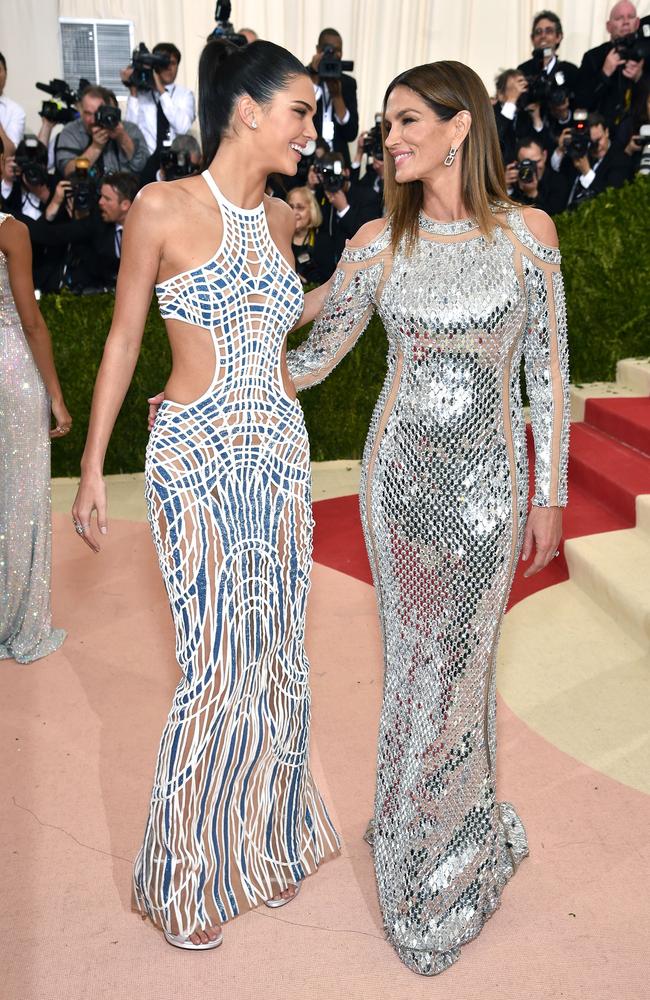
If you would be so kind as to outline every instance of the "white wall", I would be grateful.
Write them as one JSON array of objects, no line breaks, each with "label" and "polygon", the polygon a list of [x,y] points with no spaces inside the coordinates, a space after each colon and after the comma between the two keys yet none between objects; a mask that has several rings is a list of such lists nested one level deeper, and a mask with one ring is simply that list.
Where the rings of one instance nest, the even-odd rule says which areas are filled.
[{"label": "white wall", "polygon": [[[264,37],[284,45],[306,61],[310,58],[321,27],[336,26],[344,38],[344,57],[355,59],[362,128],[372,123],[374,112],[379,109],[386,85],[398,72],[416,64],[443,58],[459,59],[475,67],[492,93],[495,73],[527,58],[530,51],[530,26],[533,14],[545,5],[542,0],[312,0],[233,0],[234,27],[253,27]],[[150,46],[161,40],[174,41],[183,52],[179,81],[195,89],[198,57],[205,38],[213,26],[214,0],[0,0],[0,49],[7,56],[9,73],[8,93],[28,110],[28,125],[36,131],[41,97],[33,82],[60,75],[60,57],[56,16],[133,19],[135,41],[143,40]],[[559,0],[547,3],[564,21],[565,39],[560,53],[578,64],[584,51],[606,39],[605,23],[612,0]],[[639,15],[650,14],[650,0],[639,0]]]}]

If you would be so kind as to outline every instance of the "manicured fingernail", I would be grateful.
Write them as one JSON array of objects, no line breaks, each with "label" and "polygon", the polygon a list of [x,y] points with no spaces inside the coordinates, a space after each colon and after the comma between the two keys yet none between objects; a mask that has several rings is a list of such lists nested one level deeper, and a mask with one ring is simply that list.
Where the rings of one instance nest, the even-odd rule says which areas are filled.
[{"label": "manicured fingernail", "polygon": [[100,528],[100,532],[104,535],[108,534],[107,533],[107,529],[104,525]]}]

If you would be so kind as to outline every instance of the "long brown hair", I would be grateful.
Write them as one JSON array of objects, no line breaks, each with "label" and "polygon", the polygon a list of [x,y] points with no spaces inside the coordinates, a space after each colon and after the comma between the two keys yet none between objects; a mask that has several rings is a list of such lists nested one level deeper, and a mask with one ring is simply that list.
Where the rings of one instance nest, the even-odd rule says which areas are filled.
[{"label": "long brown hair", "polygon": [[[479,76],[467,65],[454,61],[439,61],[415,67],[400,74],[389,85],[384,98],[384,115],[390,94],[398,86],[405,86],[417,93],[442,121],[449,121],[461,110],[470,111],[472,123],[461,149],[461,179],[463,204],[488,238],[497,224],[491,206],[511,203],[507,195],[504,170],[493,109],[487,91]],[[405,235],[407,248],[413,247],[417,238],[419,213],[423,203],[423,186],[420,180],[400,184],[396,183],[394,160],[386,155],[384,179],[386,209],[392,225],[393,250]],[[384,144],[386,139],[385,125],[382,125]]]}]

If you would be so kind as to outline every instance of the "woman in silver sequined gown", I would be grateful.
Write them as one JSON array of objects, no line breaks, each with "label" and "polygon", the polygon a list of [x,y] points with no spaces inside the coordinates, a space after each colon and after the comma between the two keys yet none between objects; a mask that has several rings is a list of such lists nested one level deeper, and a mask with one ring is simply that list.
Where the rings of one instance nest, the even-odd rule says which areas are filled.
[{"label": "woman in silver sequined gown", "polygon": [[[52,628],[50,604],[51,517],[50,510],[50,436],[60,436],[70,430],[71,418],[66,408],[53,361],[50,337],[35,300],[32,280],[30,239],[26,227],[8,215],[0,213],[0,659],[12,658],[20,663],[30,663],[56,650],[64,641],[65,631]],[[56,419],[56,427],[50,432],[50,412]]]},{"label": "woman in silver sequined gown", "polygon": [[[563,290],[553,224],[543,213],[507,206],[492,110],[483,85],[473,72],[459,63],[436,63],[403,73],[388,89],[385,110],[388,219],[366,225],[344,253],[327,301],[307,341],[289,356],[289,368],[299,390],[323,379],[355,343],[376,308],[389,338],[388,374],[374,413],[364,455],[360,504],[383,630],[385,671],[372,842],[380,901],[387,935],[402,960],[416,972],[431,976],[448,968],[498,905],[504,885],[527,850],[525,831],[512,806],[495,799],[495,662],[500,626],[518,557],[536,554],[527,574],[538,571],[554,557],[561,533],[561,507],[565,505],[568,431],[566,331]],[[528,471],[520,382],[523,353],[536,450],[534,499],[527,527]]]}]

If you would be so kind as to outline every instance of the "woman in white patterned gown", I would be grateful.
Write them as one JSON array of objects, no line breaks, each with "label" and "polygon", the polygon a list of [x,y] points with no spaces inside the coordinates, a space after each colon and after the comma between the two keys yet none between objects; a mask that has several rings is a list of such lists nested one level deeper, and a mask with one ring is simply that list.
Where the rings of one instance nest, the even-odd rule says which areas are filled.
[{"label": "woman in white patterned gown", "polygon": [[[0,659],[13,659],[20,663],[30,663],[55,651],[65,639],[65,630],[52,627],[50,601],[51,524],[50,502],[50,438],[60,437],[69,431],[72,421],[64,401],[54,362],[50,337],[34,295],[30,237],[25,225],[10,216],[0,212]],[[50,431],[51,415],[56,419],[56,427]]]},{"label": "woman in white patterned gown", "polygon": [[[144,842],[135,864],[134,887],[137,904],[177,947],[200,949],[218,946],[223,923],[259,903],[282,905],[294,897],[302,880],[338,850],[338,839],[308,768],[310,700],[303,627],[311,564],[312,522],[308,442],[302,412],[286,372],[285,339],[304,311],[301,284],[290,264],[293,216],[287,205],[263,196],[269,173],[295,173],[302,149],[313,136],[314,91],[308,75],[296,57],[269,42],[256,42],[242,50],[219,40],[206,45],[199,66],[201,131],[207,169],[202,176],[147,187],[137,198],[127,219],[114,317],[97,380],[79,490],[72,513],[78,534],[96,552],[107,528],[105,488],[101,470],[109,436],[135,367],[152,290],[155,286],[172,348],[173,368],[148,447],[145,474],[149,518],[176,628],[176,652],[182,675],[162,737]],[[325,295],[313,295],[312,314]]]}]

